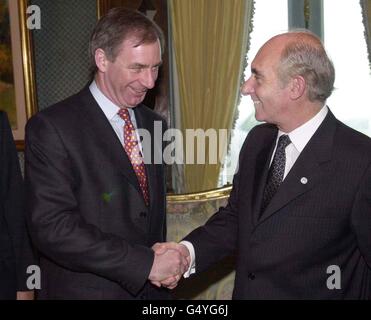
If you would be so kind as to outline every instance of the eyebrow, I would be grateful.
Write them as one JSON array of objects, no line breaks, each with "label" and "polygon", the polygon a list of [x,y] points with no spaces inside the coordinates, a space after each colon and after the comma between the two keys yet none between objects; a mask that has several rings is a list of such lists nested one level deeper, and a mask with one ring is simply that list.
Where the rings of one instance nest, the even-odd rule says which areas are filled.
[{"label": "eyebrow", "polygon": [[256,75],[260,75],[260,72],[255,68],[251,68],[251,73]]},{"label": "eyebrow", "polygon": [[252,75],[256,75],[255,76],[263,79],[264,77],[263,73],[262,73],[257,69],[253,67],[251,70]]},{"label": "eyebrow", "polygon": [[139,69],[146,68],[159,67],[161,66],[163,62],[162,61],[152,66],[148,65],[141,64],[139,63],[135,63],[131,65],[130,64],[130,68],[141,68]]}]

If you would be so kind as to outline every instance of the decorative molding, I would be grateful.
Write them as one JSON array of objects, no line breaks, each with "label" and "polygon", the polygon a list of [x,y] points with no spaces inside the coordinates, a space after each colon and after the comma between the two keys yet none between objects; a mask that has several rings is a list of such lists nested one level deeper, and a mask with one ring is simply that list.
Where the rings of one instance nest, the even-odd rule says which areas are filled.
[{"label": "decorative molding", "polygon": [[168,194],[167,197],[167,202],[171,204],[172,203],[182,203],[201,202],[213,200],[222,199],[229,197],[230,191],[231,193],[232,186],[228,186],[226,187],[222,187],[222,188],[205,191],[201,192],[184,194]]},{"label": "decorative molding", "polygon": [[37,112],[37,106],[35,78],[34,70],[35,70],[33,51],[32,40],[32,35],[27,28],[27,18],[26,13],[28,1],[24,0],[19,2],[19,12],[21,28],[21,44],[22,50],[23,70],[25,82],[25,89],[26,107],[27,119]]}]

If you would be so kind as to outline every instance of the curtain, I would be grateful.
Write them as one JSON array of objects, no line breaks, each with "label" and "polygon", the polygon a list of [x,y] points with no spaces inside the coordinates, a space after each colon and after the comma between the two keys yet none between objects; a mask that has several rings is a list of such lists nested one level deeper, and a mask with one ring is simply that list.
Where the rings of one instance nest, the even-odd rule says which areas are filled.
[{"label": "curtain", "polygon": [[[181,115],[180,126],[183,132],[184,144],[184,150],[188,150],[185,144],[190,142],[186,137],[186,129],[201,129],[205,131],[209,129],[214,129],[218,135],[220,129],[231,129],[239,95],[239,90],[247,48],[253,4],[253,0],[170,0],[170,7],[172,42],[175,57],[174,61],[179,91],[179,110]],[[205,159],[205,164],[187,164],[187,154],[183,155],[185,164],[183,168],[185,188],[183,192],[193,192],[216,188],[221,165],[219,159],[225,159],[219,156],[220,150],[226,152],[228,139],[218,140],[218,160],[216,164],[209,164],[209,140],[206,138]],[[196,140],[194,140],[194,161],[197,162]]]},{"label": "curtain", "polygon": [[370,69],[371,67],[371,0],[361,0],[361,4],[363,15],[363,20],[365,28],[365,36],[367,44],[369,61],[370,63]]}]

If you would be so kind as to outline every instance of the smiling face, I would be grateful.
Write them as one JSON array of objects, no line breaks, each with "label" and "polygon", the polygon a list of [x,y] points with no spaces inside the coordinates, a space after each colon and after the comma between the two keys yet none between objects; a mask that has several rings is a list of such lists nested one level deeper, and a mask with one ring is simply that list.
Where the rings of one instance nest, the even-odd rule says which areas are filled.
[{"label": "smiling face", "polygon": [[290,104],[290,99],[289,86],[284,86],[278,77],[278,66],[280,62],[281,53],[283,49],[282,41],[277,41],[277,38],[269,41],[260,49],[252,63],[251,68],[251,77],[241,86],[241,91],[243,95],[250,95],[255,107],[255,116],[258,121],[263,121],[278,125],[288,112],[288,108]]},{"label": "smiling face", "polygon": [[96,64],[98,69],[95,79],[100,90],[114,103],[120,107],[134,107],[143,101],[148,90],[153,88],[158,75],[159,68],[162,62],[161,57],[161,50],[159,41],[151,43],[143,43],[138,45],[135,37],[124,40],[114,61],[110,61],[105,53],[102,49],[97,49],[95,55]]}]

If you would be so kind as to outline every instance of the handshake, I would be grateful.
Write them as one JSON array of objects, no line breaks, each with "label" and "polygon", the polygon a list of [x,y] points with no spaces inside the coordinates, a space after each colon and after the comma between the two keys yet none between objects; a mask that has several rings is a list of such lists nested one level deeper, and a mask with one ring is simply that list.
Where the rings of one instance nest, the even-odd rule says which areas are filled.
[{"label": "handshake", "polygon": [[191,257],[189,251],[185,245],[173,242],[166,242],[164,243],[156,243],[152,248],[155,254],[153,264],[148,278],[152,284],[158,287],[162,286],[167,288],[172,289],[176,287],[181,277],[189,268],[191,261]]}]

